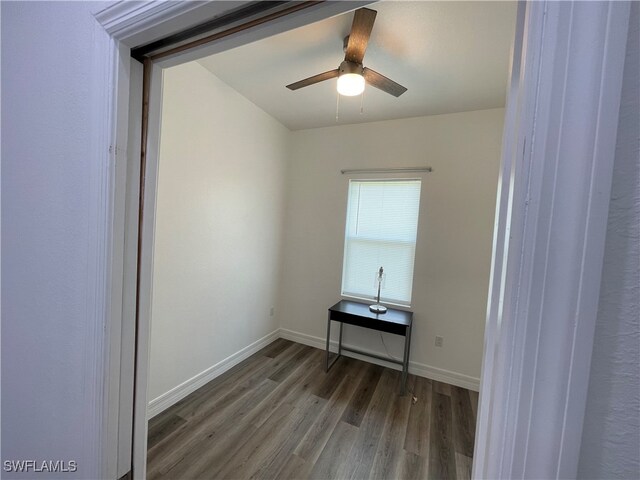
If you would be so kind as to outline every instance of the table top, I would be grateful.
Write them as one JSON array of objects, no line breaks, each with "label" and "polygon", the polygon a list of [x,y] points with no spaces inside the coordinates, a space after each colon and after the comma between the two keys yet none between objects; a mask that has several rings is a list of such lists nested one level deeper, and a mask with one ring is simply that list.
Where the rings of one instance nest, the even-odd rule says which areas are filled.
[{"label": "table top", "polygon": [[374,313],[369,310],[369,304],[346,300],[342,300],[328,309],[333,312],[338,312],[343,314],[352,315],[364,318],[405,326],[411,325],[413,316],[413,312],[389,308],[386,313],[382,314]]}]

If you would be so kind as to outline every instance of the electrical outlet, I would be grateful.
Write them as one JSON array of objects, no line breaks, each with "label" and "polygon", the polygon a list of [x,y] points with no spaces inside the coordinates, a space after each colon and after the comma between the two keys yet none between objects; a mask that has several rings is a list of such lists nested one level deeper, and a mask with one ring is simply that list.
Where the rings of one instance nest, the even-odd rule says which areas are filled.
[{"label": "electrical outlet", "polygon": [[443,337],[441,336],[436,336],[435,339],[435,346],[438,347],[442,347],[443,345]]},{"label": "electrical outlet", "polygon": [[274,306],[271,306],[270,309],[270,316],[273,317],[274,315],[275,310]]}]

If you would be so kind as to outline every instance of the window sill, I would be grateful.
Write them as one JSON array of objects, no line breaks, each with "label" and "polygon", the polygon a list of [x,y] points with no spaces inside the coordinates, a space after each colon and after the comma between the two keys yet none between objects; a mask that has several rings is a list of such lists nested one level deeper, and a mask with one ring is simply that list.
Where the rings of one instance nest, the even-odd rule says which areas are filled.
[{"label": "window sill", "polygon": [[[375,298],[367,297],[360,297],[351,295],[341,294],[341,298],[347,300],[355,300],[371,304],[375,304],[376,300]],[[389,306],[403,310],[407,310],[411,309],[411,305],[388,302],[381,299],[380,303],[386,306]]]}]

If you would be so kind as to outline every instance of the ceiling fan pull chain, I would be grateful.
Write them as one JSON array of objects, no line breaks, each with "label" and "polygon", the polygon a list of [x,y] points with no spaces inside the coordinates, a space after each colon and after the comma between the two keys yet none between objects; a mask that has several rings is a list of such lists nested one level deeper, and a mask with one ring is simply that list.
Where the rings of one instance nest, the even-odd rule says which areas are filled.
[{"label": "ceiling fan pull chain", "polygon": [[362,91],[361,98],[360,114],[362,115],[363,113],[364,95],[366,88]]},{"label": "ceiling fan pull chain", "polygon": [[337,94],[336,111],[336,115],[335,120],[336,118],[336,123],[338,122],[339,118],[339,104],[340,94]]}]

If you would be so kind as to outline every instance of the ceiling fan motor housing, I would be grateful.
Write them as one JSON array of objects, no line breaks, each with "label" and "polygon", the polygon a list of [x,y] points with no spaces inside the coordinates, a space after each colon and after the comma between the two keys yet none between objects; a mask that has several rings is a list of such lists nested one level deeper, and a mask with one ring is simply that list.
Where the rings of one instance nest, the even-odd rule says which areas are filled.
[{"label": "ceiling fan motor housing", "polygon": [[354,62],[347,61],[345,60],[340,64],[339,69],[339,75],[350,74],[354,74],[363,75],[364,70],[362,65]]}]

